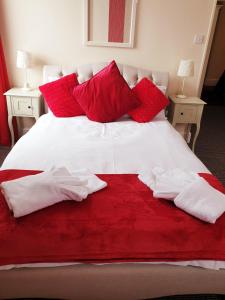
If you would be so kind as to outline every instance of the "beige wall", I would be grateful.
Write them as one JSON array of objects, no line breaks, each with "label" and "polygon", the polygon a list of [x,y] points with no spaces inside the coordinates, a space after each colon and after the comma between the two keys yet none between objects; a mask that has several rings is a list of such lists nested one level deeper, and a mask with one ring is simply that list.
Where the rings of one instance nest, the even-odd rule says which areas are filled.
[{"label": "beige wall", "polygon": [[13,86],[20,86],[23,82],[22,71],[17,69],[15,65],[17,48],[29,51],[33,58],[33,67],[30,71],[30,81],[33,86],[38,86],[42,79],[42,65],[47,64],[58,64],[67,66],[77,64],[115,59],[119,62],[141,67],[170,72],[169,94],[177,91],[179,82],[176,76],[177,67],[181,58],[192,58],[195,62],[195,76],[186,81],[186,93],[196,95],[198,87],[199,71],[203,56],[205,44],[201,45],[193,45],[193,38],[196,33],[208,35],[210,19],[214,6],[215,0],[138,0],[135,41],[135,49],[93,47],[87,47],[83,45],[83,0],[0,0],[0,31],[3,37],[10,80]]},{"label": "beige wall", "polygon": [[[108,35],[109,5],[109,0],[89,0],[89,6],[90,4],[89,11],[89,18],[90,22],[89,27],[89,40],[92,41],[108,41]],[[98,21],[101,20],[101,22]]]},{"label": "beige wall", "polygon": [[225,68],[225,6],[223,7],[222,7],[219,13],[217,24],[212,46],[209,60],[208,65],[205,81],[205,85],[210,85],[214,86],[215,85],[222,74]]},{"label": "beige wall", "polygon": [[132,7],[132,0],[126,0],[125,3],[125,8],[124,25],[124,30],[123,41],[125,42],[129,42],[130,34],[131,21]]}]

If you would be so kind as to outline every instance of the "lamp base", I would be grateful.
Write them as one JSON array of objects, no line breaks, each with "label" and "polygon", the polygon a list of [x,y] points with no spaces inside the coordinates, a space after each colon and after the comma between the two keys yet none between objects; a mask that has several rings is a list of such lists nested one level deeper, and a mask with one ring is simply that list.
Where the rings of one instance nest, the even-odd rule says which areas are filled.
[{"label": "lamp base", "polygon": [[22,88],[23,91],[30,91],[31,89],[31,88],[28,82],[25,82],[23,87]]},{"label": "lamp base", "polygon": [[182,94],[179,94],[175,96],[178,98],[183,99],[187,98],[187,96]]},{"label": "lamp base", "polygon": [[21,90],[25,91],[29,91],[33,89],[29,87],[22,87]]}]

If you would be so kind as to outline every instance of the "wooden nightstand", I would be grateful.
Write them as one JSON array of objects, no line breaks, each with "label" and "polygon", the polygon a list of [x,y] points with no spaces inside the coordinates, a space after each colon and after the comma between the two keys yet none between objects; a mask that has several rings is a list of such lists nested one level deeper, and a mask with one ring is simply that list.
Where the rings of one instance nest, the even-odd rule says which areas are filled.
[{"label": "wooden nightstand", "polygon": [[4,94],[7,98],[8,120],[9,130],[10,128],[12,147],[13,147],[15,141],[13,128],[12,121],[13,117],[32,117],[36,120],[39,118],[42,113],[42,97],[41,93],[38,89],[34,89],[27,91],[25,91],[19,88],[13,88],[9,90]]},{"label": "wooden nightstand", "polygon": [[171,101],[171,105],[169,106],[168,117],[170,123],[175,127],[177,123],[182,124],[189,124],[187,125],[195,124],[196,126],[196,130],[193,137],[192,148],[193,152],[194,151],[195,145],[200,129],[201,119],[204,106],[206,103],[199,98],[197,97],[188,97],[184,99],[177,98],[175,95],[173,95],[169,97]]}]

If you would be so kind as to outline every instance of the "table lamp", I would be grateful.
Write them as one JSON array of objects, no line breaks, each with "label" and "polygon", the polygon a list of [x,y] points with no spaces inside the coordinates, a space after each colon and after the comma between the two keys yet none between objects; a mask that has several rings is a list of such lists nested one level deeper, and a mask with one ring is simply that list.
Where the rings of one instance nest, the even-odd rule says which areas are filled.
[{"label": "table lamp", "polygon": [[194,75],[194,61],[190,59],[186,60],[181,60],[179,66],[177,74],[177,76],[181,77],[182,79],[181,93],[175,96],[178,98],[184,98],[188,97],[184,94],[184,87],[185,79]]},{"label": "table lamp", "polygon": [[27,71],[30,65],[30,58],[29,54],[25,51],[18,50],[17,53],[17,59],[16,64],[17,68],[20,68],[25,70],[25,80],[24,85],[22,89],[25,90],[29,90],[31,89],[29,85],[27,75]]}]

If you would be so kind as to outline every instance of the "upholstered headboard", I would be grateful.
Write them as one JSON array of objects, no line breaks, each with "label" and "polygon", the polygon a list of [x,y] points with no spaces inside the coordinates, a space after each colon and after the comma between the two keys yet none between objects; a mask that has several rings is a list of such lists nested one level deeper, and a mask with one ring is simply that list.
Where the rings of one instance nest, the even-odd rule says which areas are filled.
[{"label": "upholstered headboard", "polygon": [[[107,66],[109,62],[100,62],[102,63],[86,64],[78,66],[64,68],[60,66],[54,65],[45,65],[43,69],[43,84],[57,79],[68,74],[75,73],[78,75],[78,79],[79,83],[81,83],[91,78],[95,74],[106,66]],[[129,85],[131,87],[135,86],[144,76],[150,79],[166,94],[168,85],[169,74],[166,72],[152,71],[121,64],[117,64],[122,75]]]},{"label": "upholstered headboard", "polygon": [[[108,64],[107,62],[101,62],[103,63],[98,63],[81,65],[76,67],[70,67],[64,68],[59,66],[53,65],[45,65],[43,69],[43,82],[45,83],[53,80],[60,77],[74,72],[78,75],[78,81],[81,83],[89,79]],[[153,80],[156,85],[165,87],[167,90],[168,82],[168,72],[151,71],[130,66],[126,65],[118,64],[121,73],[129,85],[132,87],[144,77],[148,77],[149,79]]]}]

